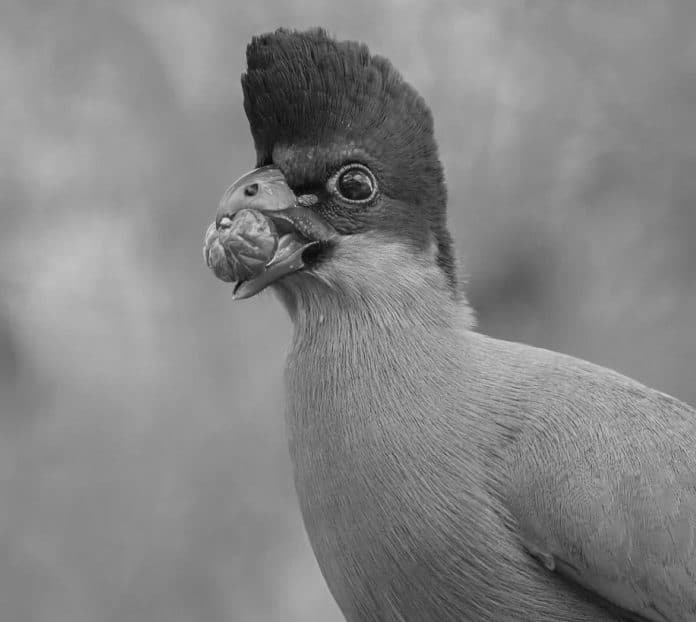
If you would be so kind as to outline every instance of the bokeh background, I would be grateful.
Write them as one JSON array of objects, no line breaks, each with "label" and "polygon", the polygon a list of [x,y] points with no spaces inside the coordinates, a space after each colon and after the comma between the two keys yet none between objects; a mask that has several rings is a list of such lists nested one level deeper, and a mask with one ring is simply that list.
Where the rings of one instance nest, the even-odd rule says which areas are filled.
[{"label": "bokeh background", "polygon": [[128,0],[117,2],[3,0],[0,24],[0,619],[15,622],[340,621],[314,561],[295,504],[283,428],[282,366],[291,326],[272,295],[234,304],[229,287],[214,279],[202,263],[202,236],[225,186],[255,163],[239,87],[245,45],[253,34],[278,27],[323,24],[339,37],[361,39],[392,60],[432,104],[451,196],[450,218],[482,331],[589,357],[696,405],[696,2],[624,0],[434,2],[282,0],[256,2]]}]

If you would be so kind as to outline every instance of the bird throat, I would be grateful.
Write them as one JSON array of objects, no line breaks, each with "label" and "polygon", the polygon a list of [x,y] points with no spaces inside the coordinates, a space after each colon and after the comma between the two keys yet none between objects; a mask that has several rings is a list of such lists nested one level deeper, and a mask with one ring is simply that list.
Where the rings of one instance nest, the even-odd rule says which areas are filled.
[{"label": "bird throat", "polygon": [[[363,619],[353,610],[357,601],[368,600],[384,614],[379,619],[392,620],[407,596],[394,590],[394,560],[404,574],[401,586],[406,588],[421,566],[437,563],[412,554],[417,549],[439,557],[444,540],[438,527],[424,533],[424,515],[453,515],[426,505],[439,503],[436,489],[455,467],[440,450],[446,446],[465,456],[473,439],[451,438],[451,419],[461,401],[457,381],[470,315],[467,308],[453,301],[439,269],[414,271],[412,264],[402,263],[402,273],[372,271],[369,281],[344,279],[340,286],[327,275],[314,287],[307,286],[295,298],[292,314],[295,330],[286,372],[288,396],[287,425],[295,482],[306,529],[327,583],[348,619]],[[467,523],[465,517],[459,517],[457,530]]]}]

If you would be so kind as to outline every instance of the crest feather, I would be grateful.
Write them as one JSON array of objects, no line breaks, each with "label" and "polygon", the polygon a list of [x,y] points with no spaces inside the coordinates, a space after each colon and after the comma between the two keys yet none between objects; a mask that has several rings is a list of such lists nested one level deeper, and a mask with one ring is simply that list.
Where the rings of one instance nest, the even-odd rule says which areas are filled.
[{"label": "crest feather", "polygon": [[[430,145],[433,141],[433,126],[431,113],[421,96],[406,82],[386,58],[371,55],[365,44],[351,41],[335,41],[323,29],[317,28],[302,32],[281,29],[254,38],[247,48],[248,71],[242,77],[245,110],[248,116],[259,159],[268,158],[274,145],[279,142],[290,144],[312,142],[358,141],[367,134],[377,135],[371,143],[381,141],[393,151],[420,142]],[[400,126],[398,135],[391,133],[395,126]]]}]

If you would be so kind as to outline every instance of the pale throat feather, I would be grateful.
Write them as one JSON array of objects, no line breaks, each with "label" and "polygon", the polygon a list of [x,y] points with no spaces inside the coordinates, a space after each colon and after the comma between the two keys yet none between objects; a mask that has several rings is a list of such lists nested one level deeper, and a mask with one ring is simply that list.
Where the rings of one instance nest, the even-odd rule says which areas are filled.
[{"label": "pale throat feather", "polygon": [[[373,234],[361,234],[344,238],[331,258],[312,274],[293,276],[277,291],[293,318],[294,334],[286,372],[288,395],[287,421],[291,454],[303,486],[322,478],[322,495],[332,493],[325,486],[336,486],[335,494],[346,490],[345,475],[371,477],[376,468],[387,478],[391,469],[401,470],[407,462],[398,452],[416,453],[422,445],[437,446],[450,428],[452,419],[461,408],[458,378],[463,373],[460,364],[467,333],[473,322],[471,311],[464,301],[455,299],[446,286],[444,274],[426,253],[414,254],[413,249]],[[411,468],[420,469],[417,459]]]},{"label": "pale throat feather", "polygon": [[321,382],[325,391],[338,386],[344,394],[353,381],[364,390],[372,386],[381,393],[382,398],[396,399],[390,391],[399,391],[404,398],[418,399],[413,393],[420,381],[439,382],[441,377],[451,377],[452,367],[463,351],[466,332],[473,324],[473,314],[464,300],[456,300],[446,285],[445,276],[427,253],[416,253],[405,244],[388,240],[376,234],[358,234],[342,239],[329,261],[307,274],[299,274],[288,279],[279,293],[293,321],[294,333],[288,364],[288,382],[292,381],[294,370],[315,372],[311,378],[299,378],[301,388]]},{"label": "pale throat feather", "polygon": [[[480,546],[496,519],[482,485],[486,480],[482,437],[491,431],[485,417],[474,405],[470,413],[463,412],[467,385],[478,381],[462,367],[472,320],[468,307],[449,292],[443,273],[431,259],[404,246],[368,234],[347,238],[317,274],[295,276],[278,292],[293,318],[294,334],[286,374],[288,392],[287,427],[295,482],[305,525],[320,566],[337,600],[343,607],[374,582],[385,595],[400,581],[405,592],[393,598],[405,600],[420,567],[438,568],[433,577],[453,566],[473,577],[484,577],[487,571],[481,564]],[[463,530],[468,535],[454,557],[450,547]],[[396,566],[404,573],[400,580],[394,573]]]}]

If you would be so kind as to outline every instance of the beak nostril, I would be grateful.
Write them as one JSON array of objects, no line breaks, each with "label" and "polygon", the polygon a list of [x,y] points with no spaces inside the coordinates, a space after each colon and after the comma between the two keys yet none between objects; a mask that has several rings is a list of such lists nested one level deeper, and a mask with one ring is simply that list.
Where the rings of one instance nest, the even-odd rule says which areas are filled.
[{"label": "beak nostril", "polygon": [[258,193],[258,189],[259,189],[258,183],[254,183],[247,185],[244,189],[244,195],[248,197],[252,197],[256,195]]}]

